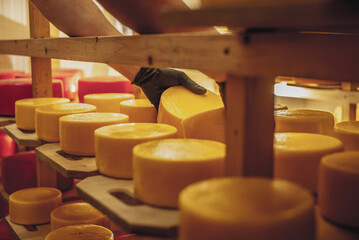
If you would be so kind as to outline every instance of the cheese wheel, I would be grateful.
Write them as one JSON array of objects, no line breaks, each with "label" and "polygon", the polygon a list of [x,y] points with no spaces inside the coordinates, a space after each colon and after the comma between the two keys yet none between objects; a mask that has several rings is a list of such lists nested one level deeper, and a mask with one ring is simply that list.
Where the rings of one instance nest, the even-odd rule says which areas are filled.
[{"label": "cheese wheel", "polygon": [[203,112],[223,107],[223,103],[220,96],[208,91],[204,95],[200,95],[193,93],[187,89],[181,86],[177,86],[166,89],[161,96],[161,99],[159,107],[158,112],[157,122],[171,125],[176,127],[178,131],[178,137],[184,137],[184,131],[182,123],[184,119]]},{"label": "cheese wheel", "polygon": [[323,157],[320,168],[319,179],[318,200],[321,214],[332,221],[342,225],[359,228],[359,193],[358,189],[359,183],[359,151],[347,151],[349,152],[335,153]]},{"label": "cheese wheel", "polygon": [[73,225],[60,228],[50,232],[46,237],[45,240],[113,240],[114,238],[112,231],[104,227],[98,225],[88,224],[82,224],[78,225]]},{"label": "cheese wheel", "polygon": [[334,116],[329,112],[316,110],[304,109],[295,109],[291,110],[283,110],[274,112],[275,124],[275,132],[298,132],[315,133],[327,135],[332,135],[334,128]]},{"label": "cheese wheel", "polygon": [[359,150],[359,121],[345,121],[343,122],[337,123],[334,130],[334,136],[342,141],[344,145],[344,149],[347,151]]},{"label": "cheese wheel", "polygon": [[225,144],[213,141],[194,139],[166,139],[164,140],[153,141],[137,145],[133,151],[134,183],[135,196],[142,201],[154,205],[165,207],[178,207],[178,197],[181,190],[192,183],[205,179],[224,176]]},{"label": "cheese wheel", "polygon": [[48,142],[60,142],[59,133],[59,117],[71,114],[79,113],[96,112],[96,107],[92,105],[88,104],[80,103],[66,103],[64,104],[59,104],[43,106],[37,107],[35,111],[35,130],[37,134],[38,138]]},{"label": "cheese wheel", "polygon": [[135,145],[148,141],[167,138],[173,138],[177,136],[177,129],[169,125],[152,123],[129,123],[127,124],[120,124],[108,126],[100,128],[95,131],[95,139],[96,165],[101,173],[112,177],[123,178],[132,178],[133,174],[132,159],[132,150]]},{"label": "cheese wheel", "polygon": [[287,110],[288,108],[286,105],[282,104],[277,103],[279,104],[274,104],[274,111],[283,110]]},{"label": "cheese wheel", "polygon": [[344,147],[340,140],[332,137],[319,134],[301,133],[275,133],[274,138],[274,177],[289,180],[305,187],[315,194],[317,192],[318,174],[321,157],[327,154],[343,151]]},{"label": "cheese wheel", "polygon": [[202,181],[191,185],[184,189],[180,194],[179,202],[180,206],[180,217],[179,240],[196,240],[200,239],[213,240],[236,240],[240,239],[261,240],[315,240],[314,199],[308,191],[295,184],[282,180],[274,180],[262,178],[220,178]]},{"label": "cheese wheel", "polygon": [[3,127],[0,127],[0,159],[12,155],[16,153],[18,149],[16,142],[6,133]]},{"label": "cheese wheel", "polygon": [[110,227],[110,223],[108,218],[98,210],[91,205],[85,202],[77,202],[75,203],[71,203],[63,205],[54,209],[51,213],[51,229],[52,231],[56,229],[70,225],[85,224],[91,224],[100,225],[108,228]]},{"label": "cheese wheel", "polygon": [[56,104],[66,103],[70,102],[70,100],[66,98],[30,98],[26,99],[22,99],[15,102],[15,114],[16,124],[19,129],[28,130],[35,130],[35,111],[36,107],[40,106]]},{"label": "cheese wheel", "polygon": [[129,116],[129,121],[134,123],[139,122],[156,123],[157,121],[157,111],[150,101],[147,99],[131,99],[133,100],[128,100],[120,102],[120,112]]},{"label": "cheese wheel", "polygon": [[96,106],[98,112],[111,112],[120,113],[120,103],[125,100],[135,99],[133,94],[125,93],[101,93],[99,94],[89,94],[84,96],[84,102],[87,103],[92,104]]},{"label": "cheese wheel", "polygon": [[60,117],[59,121],[60,143],[61,150],[69,154],[84,156],[95,156],[94,131],[97,129],[104,126],[121,123],[128,123],[128,116],[123,114],[117,113],[83,113],[81,114],[73,114],[61,117]]},{"label": "cheese wheel", "polygon": [[19,224],[30,225],[41,224],[50,222],[50,215],[52,210],[62,204],[62,194],[58,189],[45,187],[38,187],[36,188],[29,188],[17,191],[13,193],[9,196],[9,204],[10,220],[15,223]]},{"label": "cheese wheel", "polygon": [[6,70],[0,70],[0,80],[5,79],[11,79],[16,78],[14,77],[18,74],[21,74],[25,72],[21,71],[7,70]]}]

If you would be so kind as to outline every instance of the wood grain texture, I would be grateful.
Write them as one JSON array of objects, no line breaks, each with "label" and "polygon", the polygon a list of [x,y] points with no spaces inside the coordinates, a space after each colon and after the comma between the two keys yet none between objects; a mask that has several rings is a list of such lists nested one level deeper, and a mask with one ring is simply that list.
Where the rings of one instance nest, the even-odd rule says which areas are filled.
[{"label": "wood grain texture", "polygon": [[36,131],[24,131],[17,128],[16,123],[14,123],[4,127],[4,131],[18,144],[21,146],[30,147],[37,147],[43,144],[44,142],[40,139],[38,138],[36,133],[34,132]]},{"label": "wood grain texture", "polygon": [[10,217],[8,216],[6,217],[5,218],[6,222],[12,231],[19,240],[44,240],[46,236],[51,230],[51,228],[50,224],[48,224],[34,225],[34,231],[30,231],[26,229],[24,225],[22,225],[16,224],[10,221]]},{"label": "wood grain texture", "polygon": [[0,116],[0,127],[15,123],[15,118],[13,117],[4,117]]}]

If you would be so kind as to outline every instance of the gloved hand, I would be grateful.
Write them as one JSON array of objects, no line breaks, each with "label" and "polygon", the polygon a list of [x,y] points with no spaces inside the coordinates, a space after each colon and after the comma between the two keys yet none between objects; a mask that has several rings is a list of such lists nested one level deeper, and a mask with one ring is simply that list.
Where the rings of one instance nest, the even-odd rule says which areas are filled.
[{"label": "gloved hand", "polygon": [[226,98],[225,94],[226,88],[226,82],[217,82],[217,83],[219,86],[219,90],[222,100],[224,104],[225,107],[226,104]]},{"label": "gloved hand", "polygon": [[166,69],[148,68],[142,67],[136,76],[132,83],[140,87],[150,101],[156,108],[158,110],[161,95],[166,89],[170,87],[179,85],[183,86],[188,89],[194,93],[202,95],[206,93],[206,89],[196,83],[192,80],[183,72],[171,69]]}]

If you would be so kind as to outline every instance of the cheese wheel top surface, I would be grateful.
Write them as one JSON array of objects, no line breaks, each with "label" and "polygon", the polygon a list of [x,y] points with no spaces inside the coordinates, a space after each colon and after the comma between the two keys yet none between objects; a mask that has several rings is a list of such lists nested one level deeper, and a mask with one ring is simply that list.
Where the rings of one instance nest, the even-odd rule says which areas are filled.
[{"label": "cheese wheel top surface", "polygon": [[334,168],[341,171],[346,172],[357,174],[359,174],[359,151],[349,151],[345,152],[335,153],[328,155],[324,156],[322,159],[322,164],[323,164],[329,167]]},{"label": "cheese wheel top surface", "polygon": [[98,210],[91,205],[87,203],[83,202],[78,202],[76,203],[72,203],[63,205],[59,207],[58,207],[51,212],[51,217],[56,219],[77,220],[86,220],[94,218],[103,217],[104,215]]},{"label": "cheese wheel top surface", "polygon": [[345,122],[340,122],[336,124],[335,129],[336,132],[342,132],[348,134],[358,135],[359,133],[359,121],[343,121]]},{"label": "cheese wheel top surface", "polygon": [[121,106],[124,105],[130,107],[153,107],[153,104],[147,99],[134,99],[130,100],[126,100],[121,102],[120,104]]},{"label": "cheese wheel top surface", "polygon": [[94,105],[82,103],[63,103],[65,104],[60,104],[41,106],[37,107],[36,111],[51,114],[68,114],[75,113],[92,111],[96,111],[96,107]]},{"label": "cheese wheel top surface", "polygon": [[26,99],[23,99],[16,101],[16,105],[29,106],[38,106],[54,104],[59,103],[69,103],[70,101],[69,99],[65,98],[30,98]]},{"label": "cheese wheel top surface", "polygon": [[88,224],[81,224],[79,225],[73,225],[60,228],[55,230],[51,232],[46,236],[45,240],[63,240],[67,239],[76,240],[112,240],[114,239],[113,234],[110,230],[104,227],[98,225]]},{"label": "cheese wheel top surface", "polygon": [[313,121],[317,120],[330,119],[334,119],[333,115],[329,112],[317,110],[305,109],[292,109],[290,110],[283,110],[275,111],[274,114],[275,116],[283,118],[292,119],[302,119],[313,120]]},{"label": "cheese wheel top surface", "polygon": [[97,112],[93,112],[91,113],[83,113],[67,115],[60,118],[61,123],[62,122],[110,122],[118,120],[126,119],[127,118],[128,120],[128,116],[124,114],[116,113],[107,113]]},{"label": "cheese wheel top surface", "polygon": [[180,202],[199,214],[206,218],[215,219],[220,219],[225,222],[241,221],[254,222],[272,222],[272,221],[289,219],[293,216],[314,204],[314,200],[309,191],[293,183],[282,180],[273,180],[262,178],[220,178],[202,181],[189,186],[182,191],[180,195]]},{"label": "cheese wheel top surface", "polygon": [[133,97],[133,94],[125,93],[98,93],[94,94],[88,94],[83,97],[86,99],[112,99],[116,98],[120,99],[125,98],[129,98]]},{"label": "cheese wheel top surface", "polygon": [[11,201],[16,202],[26,203],[37,202],[44,202],[60,198],[62,196],[61,191],[55,188],[39,187],[35,188],[29,188],[17,191],[17,192],[12,193],[9,197]]},{"label": "cheese wheel top surface", "polygon": [[207,140],[193,139],[165,139],[163,140],[151,141],[137,145],[133,150],[134,154],[143,158],[155,159],[161,161],[166,161],[170,160],[175,161],[197,161],[213,159],[221,158],[225,158],[225,144],[219,142]]}]

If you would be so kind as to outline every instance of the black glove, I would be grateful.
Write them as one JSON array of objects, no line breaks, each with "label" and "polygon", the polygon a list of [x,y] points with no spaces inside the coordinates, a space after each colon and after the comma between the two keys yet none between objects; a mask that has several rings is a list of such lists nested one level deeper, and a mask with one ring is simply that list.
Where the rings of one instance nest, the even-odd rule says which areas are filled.
[{"label": "black glove", "polygon": [[183,72],[171,69],[166,69],[146,68],[142,67],[134,79],[133,83],[141,88],[147,97],[154,106],[158,109],[161,95],[166,89],[170,87],[179,85],[183,86],[188,89],[194,93],[202,95],[206,93],[206,89],[196,83],[192,80]]},{"label": "black glove", "polygon": [[226,82],[217,82],[217,83],[219,86],[219,91],[222,98],[222,100],[225,106],[226,104],[226,98],[225,94],[226,88]]}]

